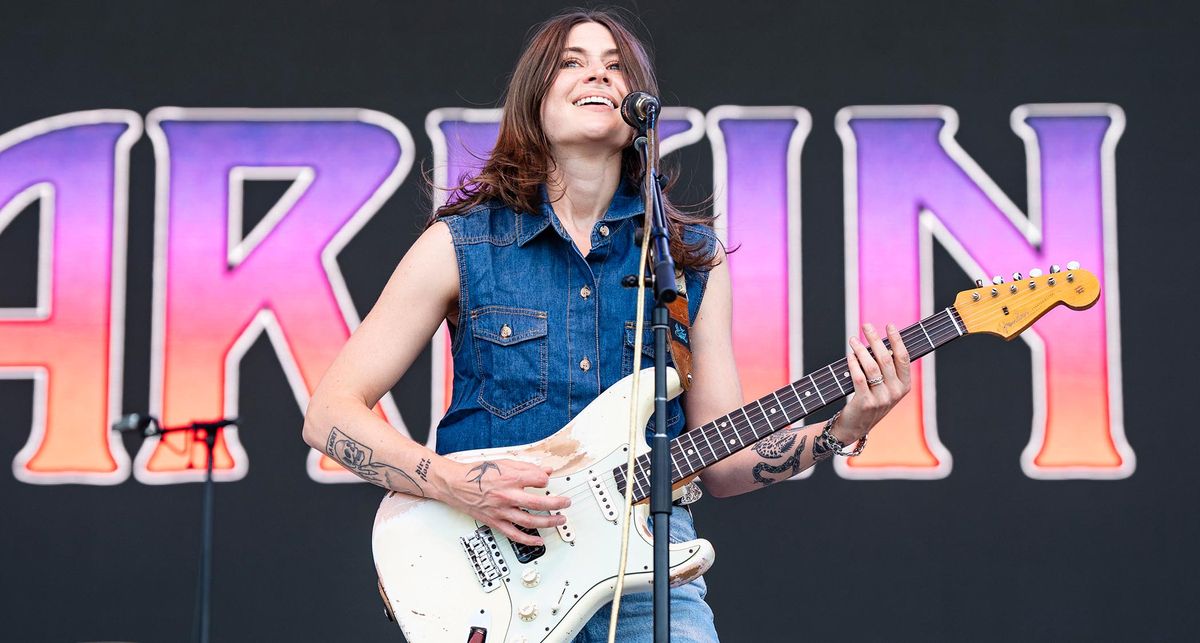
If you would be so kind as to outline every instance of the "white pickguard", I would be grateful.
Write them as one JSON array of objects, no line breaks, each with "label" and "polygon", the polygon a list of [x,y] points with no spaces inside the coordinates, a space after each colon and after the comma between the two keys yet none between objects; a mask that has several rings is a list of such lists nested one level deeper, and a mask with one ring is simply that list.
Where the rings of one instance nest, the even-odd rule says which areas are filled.
[{"label": "white pickguard", "polygon": [[[547,552],[523,565],[507,538],[494,531],[495,544],[508,570],[489,591],[480,579],[460,539],[473,537],[481,524],[439,502],[395,493],[387,494],[376,516],[373,538],[374,558],[384,597],[408,640],[413,643],[442,642],[465,643],[472,625],[487,628],[487,643],[569,641],[601,606],[611,601],[615,589],[621,538],[620,527],[609,518],[614,508],[619,519],[624,501],[612,477],[613,468],[626,465],[632,376],[628,376],[601,394],[568,425],[544,440],[523,446],[453,454],[451,458],[464,462],[506,459],[526,461],[555,469],[547,488],[529,491],[572,497],[572,505],[562,512],[567,518],[567,530],[541,529]],[[624,593],[650,591],[652,579],[652,538],[647,526],[648,508],[644,503],[634,507]],[[670,546],[670,585],[677,586],[695,579],[710,567],[716,554],[708,541],[699,539]],[[650,368],[642,372],[637,398],[639,427],[645,426],[653,410],[653,372]],[[677,375],[673,369],[668,374],[668,394],[672,399],[681,392]],[[648,451],[639,431],[637,455]],[[594,493],[588,486],[597,483],[602,487]]]}]

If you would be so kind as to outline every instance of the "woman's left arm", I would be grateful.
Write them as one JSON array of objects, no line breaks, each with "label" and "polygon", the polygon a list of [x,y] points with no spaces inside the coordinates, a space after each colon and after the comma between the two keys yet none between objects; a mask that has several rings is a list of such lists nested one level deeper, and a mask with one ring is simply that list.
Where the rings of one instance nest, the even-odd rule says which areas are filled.
[{"label": "woman's left arm", "polygon": [[[698,427],[743,405],[743,398],[732,347],[730,279],[726,256],[719,250],[721,263],[710,272],[704,298],[691,330],[691,345],[693,361],[693,383],[684,400],[688,429]],[[875,356],[856,338],[851,338],[847,355],[855,392],[832,428],[832,433],[840,442],[850,445],[869,432],[879,421],[910,389],[909,356],[895,328],[889,325],[887,333],[894,351],[887,350],[873,327],[864,324],[864,333]],[[725,497],[744,493],[790,477],[834,454],[816,443],[826,423],[822,422],[812,426],[782,429],[702,471],[700,475],[705,488],[716,497]]]}]

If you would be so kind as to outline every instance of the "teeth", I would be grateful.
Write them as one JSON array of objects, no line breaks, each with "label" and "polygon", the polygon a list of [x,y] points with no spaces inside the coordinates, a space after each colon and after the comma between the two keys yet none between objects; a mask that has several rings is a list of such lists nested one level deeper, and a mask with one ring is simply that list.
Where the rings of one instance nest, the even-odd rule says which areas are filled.
[{"label": "teeth", "polygon": [[610,100],[604,97],[598,96],[589,96],[578,100],[573,104],[576,106],[581,106],[589,104],[603,104],[612,109],[616,108],[615,104]]}]

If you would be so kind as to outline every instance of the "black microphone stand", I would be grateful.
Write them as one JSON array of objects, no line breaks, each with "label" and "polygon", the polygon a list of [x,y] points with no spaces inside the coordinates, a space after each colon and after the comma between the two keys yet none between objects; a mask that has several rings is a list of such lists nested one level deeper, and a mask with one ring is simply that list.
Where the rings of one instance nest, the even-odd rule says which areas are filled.
[{"label": "black microphone stand", "polygon": [[675,265],[670,253],[668,230],[659,175],[659,157],[657,123],[659,107],[652,105],[647,108],[645,122],[633,144],[643,153],[645,173],[643,185],[643,196],[646,209],[651,215],[650,241],[653,266],[652,270],[655,301],[652,316],[655,347],[654,374],[655,381],[654,432],[651,447],[651,480],[650,509],[653,521],[653,608],[654,642],[665,643],[670,640],[669,566],[669,540],[672,505],[672,486],[667,429],[666,361],[669,323],[668,305],[678,296],[675,277]]},{"label": "black microphone stand", "polygon": [[195,622],[194,639],[200,643],[209,643],[210,627],[212,576],[213,506],[215,488],[213,475],[214,463],[214,450],[218,428],[237,425],[237,417],[208,422],[193,421],[189,425],[173,427],[161,427],[156,417],[131,414],[115,424],[114,429],[121,431],[138,431],[145,437],[190,430],[195,437],[202,433],[206,451],[206,468],[202,506],[202,540],[196,594]]}]

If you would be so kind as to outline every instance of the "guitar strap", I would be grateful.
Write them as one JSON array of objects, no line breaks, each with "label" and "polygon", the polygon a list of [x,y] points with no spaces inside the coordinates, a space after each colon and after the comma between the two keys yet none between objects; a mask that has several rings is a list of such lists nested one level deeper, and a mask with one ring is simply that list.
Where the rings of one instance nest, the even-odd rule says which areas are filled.
[{"label": "guitar strap", "polygon": [[671,356],[680,378],[682,388],[686,391],[690,388],[692,381],[692,359],[690,347],[690,315],[689,311],[686,281],[686,275],[680,273],[677,278],[678,297],[668,305],[670,342],[669,347]]}]

